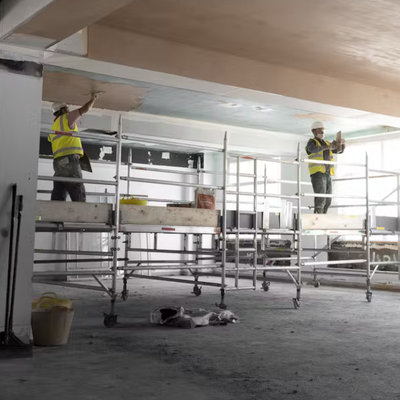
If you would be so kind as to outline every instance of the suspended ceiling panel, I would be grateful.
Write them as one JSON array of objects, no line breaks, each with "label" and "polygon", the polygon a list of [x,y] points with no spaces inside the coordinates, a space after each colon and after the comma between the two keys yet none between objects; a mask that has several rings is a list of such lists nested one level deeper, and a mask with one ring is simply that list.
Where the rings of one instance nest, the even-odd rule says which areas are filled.
[{"label": "suspended ceiling panel", "polygon": [[112,82],[108,82],[92,79],[88,76],[83,76],[60,72],[45,71],[43,83],[43,100],[53,102],[64,102],[75,105],[82,105],[90,99],[91,93],[98,92],[102,92],[96,103],[96,107],[106,109],[121,111],[131,111],[137,108],[144,100],[146,89],[130,85]]},{"label": "suspended ceiling panel", "polygon": [[383,126],[379,115],[359,112],[350,117],[338,117],[332,108],[332,113],[311,113],[307,111],[286,106],[256,102],[233,96],[229,97],[220,95],[192,90],[182,89],[156,84],[118,78],[76,70],[60,71],[53,67],[47,66],[44,75],[43,100],[65,102],[76,105],[83,105],[88,99],[92,91],[104,91],[94,107],[123,111],[129,111],[134,110],[142,113],[215,123],[231,126],[237,126],[286,133],[295,133],[301,135],[309,135],[312,122],[319,120],[324,122],[327,128],[327,133],[334,134],[339,130],[343,131],[346,137],[383,133],[387,133],[396,130],[400,124],[392,126]]}]

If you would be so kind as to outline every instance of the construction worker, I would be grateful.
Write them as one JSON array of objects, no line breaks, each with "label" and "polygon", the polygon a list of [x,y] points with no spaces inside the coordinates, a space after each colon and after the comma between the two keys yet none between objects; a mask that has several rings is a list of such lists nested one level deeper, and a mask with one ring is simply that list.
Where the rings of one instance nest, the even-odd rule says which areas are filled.
[{"label": "construction worker", "polygon": [[[80,159],[84,154],[80,138],[72,136],[72,133],[78,132],[77,123],[81,116],[89,111],[92,107],[98,96],[94,94],[89,101],[80,108],[69,112],[68,104],[62,103],[54,103],[52,106],[52,111],[55,118],[51,129],[56,132],[53,134],[49,134],[48,139],[51,144],[54,158],[53,162],[54,172],[54,176],[63,177],[82,178],[82,170],[80,164]],[[77,183],[54,181],[51,200],[58,200],[65,201],[68,193],[72,201],[86,201],[86,195],[83,183]]]},{"label": "construction worker", "polygon": [[[331,143],[323,139],[324,135],[324,127],[321,121],[317,121],[312,124],[311,129],[314,137],[309,140],[306,147],[306,151],[309,159],[316,160],[333,161],[333,154],[339,154],[343,152],[345,147],[343,139],[340,139],[340,144],[335,140]],[[325,164],[309,163],[309,171],[314,192],[315,193],[332,194],[332,185],[331,178],[334,174],[334,165]],[[332,198],[318,197],[314,197],[314,213],[321,213],[326,214],[331,204]],[[341,132],[338,132],[338,136],[341,136]]]}]

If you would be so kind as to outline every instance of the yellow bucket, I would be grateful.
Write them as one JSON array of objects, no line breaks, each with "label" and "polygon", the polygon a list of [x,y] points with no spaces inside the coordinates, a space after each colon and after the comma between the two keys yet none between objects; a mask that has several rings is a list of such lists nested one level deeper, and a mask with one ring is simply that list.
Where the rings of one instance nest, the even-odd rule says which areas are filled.
[{"label": "yellow bucket", "polygon": [[74,310],[56,306],[49,309],[37,309],[32,311],[31,320],[32,331],[34,344],[38,346],[48,346],[65,345],[68,341],[74,314]]},{"label": "yellow bucket", "polygon": [[147,205],[147,200],[135,198],[134,196],[125,196],[121,199],[120,200],[120,204],[129,204],[145,206]]},{"label": "yellow bucket", "polygon": [[71,327],[74,314],[74,310],[72,308],[72,300],[59,298],[55,292],[45,292],[37,299],[32,301],[32,307],[31,322],[34,344],[40,346],[63,345],[68,342]]},{"label": "yellow bucket", "polygon": [[63,307],[67,309],[71,309],[72,307],[72,301],[68,299],[63,299],[58,297],[56,293],[52,292],[45,292],[37,299],[32,301],[32,310],[37,310],[50,309],[54,307]]}]

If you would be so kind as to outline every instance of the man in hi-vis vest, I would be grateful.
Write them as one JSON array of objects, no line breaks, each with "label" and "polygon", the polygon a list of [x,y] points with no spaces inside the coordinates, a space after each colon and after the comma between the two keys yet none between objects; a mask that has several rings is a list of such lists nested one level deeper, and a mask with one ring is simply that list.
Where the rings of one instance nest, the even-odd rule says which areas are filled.
[{"label": "man in hi-vis vest", "polygon": [[[66,103],[54,103],[52,106],[52,111],[55,118],[51,129],[56,132],[53,134],[49,134],[48,139],[51,144],[54,158],[53,162],[54,172],[54,176],[65,177],[82,178],[82,172],[80,164],[80,159],[84,154],[80,138],[72,136],[73,132],[78,132],[77,123],[81,116],[90,110],[97,98],[97,95],[93,95],[91,99],[81,108],[70,111]],[[58,200],[65,201],[68,193],[72,201],[86,201],[86,195],[83,183],[75,183],[54,181],[51,200]]]},{"label": "man in hi-vis vest", "polygon": [[[324,127],[322,123],[317,121],[312,124],[311,129],[313,133],[314,137],[308,141],[306,149],[309,159],[314,160],[334,161],[333,154],[338,154],[343,153],[345,147],[343,138],[338,144],[335,140],[331,143],[323,139],[324,133]],[[327,164],[309,163],[309,171],[314,192],[315,193],[328,194],[332,194],[332,185],[331,178],[334,174],[334,166]],[[330,207],[332,199],[323,197],[314,197],[314,213],[327,213],[329,207]]]}]

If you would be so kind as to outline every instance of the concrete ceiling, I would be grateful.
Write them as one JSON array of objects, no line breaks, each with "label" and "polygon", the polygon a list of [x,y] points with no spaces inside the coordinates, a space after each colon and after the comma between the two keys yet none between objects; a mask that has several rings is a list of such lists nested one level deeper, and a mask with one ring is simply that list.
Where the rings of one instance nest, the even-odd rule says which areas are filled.
[{"label": "concrete ceiling", "polygon": [[336,77],[367,84],[400,89],[400,49],[398,43],[398,33],[400,29],[400,3],[396,0],[376,0],[372,1],[358,0],[295,0],[162,0],[147,0],[133,2],[97,22],[116,29],[139,33],[210,50],[226,53],[263,62],[287,66],[318,74]]},{"label": "concrete ceiling", "polygon": [[88,56],[93,59],[172,74],[254,90],[377,113],[400,116],[400,70],[398,40],[400,5],[396,0],[378,0],[373,2],[338,0],[323,1],[319,0],[201,0],[141,0],[135,1],[99,20],[88,28],[89,41]]},{"label": "concrete ceiling", "polygon": [[[33,45],[46,48],[77,30],[87,27],[84,45],[80,35],[82,57],[58,57],[62,52],[75,53],[69,44],[45,52],[44,100],[64,100],[74,104],[83,104],[86,94],[93,90],[106,90],[106,94],[98,104],[102,107],[127,111],[133,108],[141,112],[283,132],[307,133],[311,122],[317,119],[325,121],[329,128],[347,130],[356,135],[393,131],[400,127],[400,68],[398,42],[400,3],[396,0],[377,0],[370,2],[363,0],[278,0],[119,0],[114,2],[89,0],[38,0],[33,3],[29,0],[2,0],[0,10],[5,16],[0,21],[0,41],[24,46]],[[164,74],[162,79],[152,77],[157,74]]]}]

